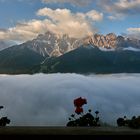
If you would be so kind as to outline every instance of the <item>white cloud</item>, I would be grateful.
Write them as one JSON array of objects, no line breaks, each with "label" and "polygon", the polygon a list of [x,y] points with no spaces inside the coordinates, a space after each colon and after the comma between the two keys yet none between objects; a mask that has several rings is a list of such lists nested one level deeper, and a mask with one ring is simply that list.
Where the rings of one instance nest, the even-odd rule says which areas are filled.
[{"label": "white cloud", "polygon": [[140,0],[120,0],[114,3],[114,5],[115,5],[117,9],[123,10],[127,10],[136,8],[140,6]]},{"label": "white cloud", "polygon": [[89,108],[93,110],[94,115],[94,111],[99,110],[101,120],[116,125],[116,119],[125,115],[130,118],[134,115],[140,115],[140,101],[139,103],[140,95],[139,93],[140,89],[139,82],[140,84],[140,74],[132,74],[101,75],[96,75],[86,76],[74,74],[51,74],[47,75],[41,74],[36,75],[3,76],[0,76],[0,90],[1,88],[0,97],[0,105],[4,105],[4,109],[1,112],[1,116],[8,116],[11,120],[11,125],[26,125],[30,126],[35,125],[47,125],[45,126],[54,125],[56,126],[61,125],[66,125],[69,116],[74,113],[74,109],[73,100],[78,97],[83,97],[87,99],[87,105],[84,105],[84,110],[86,113]]},{"label": "white cloud", "polygon": [[126,35],[132,38],[136,38],[140,40],[140,28],[128,28],[127,31],[129,33]]},{"label": "white cloud", "polygon": [[117,20],[119,19],[115,16],[108,16],[108,19],[113,20]]},{"label": "white cloud", "polygon": [[113,20],[123,20],[125,16],[124,14],[116,13],[114,15],[108,16],[108,19]]},{"label": "white cloud", "polygon": [[140,33],[140,28],[128,28],[127,31],[131,33]]},{"label": "white cloud", "polygon": [[86,15],[94,21],[101,21],[103,18],[103,13],[99,13],[99,12],[95,10],[92,10],[86,13]]},{"label": "white cloud", "polygon": [[10,40],[21,41],[21,42],[33,39],[34,38],[39,34],[44,33],[49,30],[55,33],[60,34],[67,34],[72,37],[80,38],[93,33],[97,31],[93,26],[93,24],[92,23],[96,21],[101,21],[103,17],[103,14],[98,12],[94,10],[90,11],[86,13],[73,13],[68,9],[58,9],[54,10],[50,8],[44,8],[37,11],[37,13],[38,16],[44,16],[44,19],[42,20],[38,20],[34,19],[29,21],[24,21],[19,23],[14,27],[8,29],[4,31],[5,30],[0,30],[0,39],[6,40]]},{"label": "white cloud", "polygon": [[83,6],[85,6],[89,4],[92,0],[42,0],[42,2],[47,3],[70,3],[74,5]]},{"label": "white cloud", "polygon": [[49,8],[42,8],[44,9],[40,9],[37,13],[37,15],[44,16],[48,17],[50,20],[49,20],[52,24],[54,28],[51,30],[57,33],[68,34],[73,37],[83,37],[92,33],[93,32],[94,34],[94,30],[90,24],[90,21],[86,18],[90,18],[92,21],[93,22],[97,21],[101,21],[103,17],[103,14],[98,12],[94,10],[90,11],[86,13],[72,13],[70,10],[66,9],[59,9],[53,10]]},{"label": "white cloud", "polygon": [[[109,15],[109,17],[108,18],[112,20],[112,19],[114,20],[115,19],[119,19],[117,20],[125,18],[126,16],[130,16],[130,15],[132,16],[137,14],[138,15],[140,11],[140,0],[113,0],[115,1],[111,0],[99,0],[98,5],[99,6],[104,9],[104,11],[108,13]],[[117,16],[120,15],[122,16]]]},{"label": "white cloud", "polygon": [[[32,3],[37,1],[39,0],[12,0],[12,2],[24,2],[22,1]],[[9,2],[9,0],[0,0],[0,2],[4,3],[5,2]]]},{"label": "white cloud", "polygon": [[2,40],[6,40],[21,41],[25,41],[31,39],[32,39],[37,36],[38,33],[42,33],[44,28],[44,21],[38,20],[31,20],[27,22],[18,23],[15,27],[12,27],[6,30],[7,31],[2,31],[1,29],[0,34],[0,39]]}]

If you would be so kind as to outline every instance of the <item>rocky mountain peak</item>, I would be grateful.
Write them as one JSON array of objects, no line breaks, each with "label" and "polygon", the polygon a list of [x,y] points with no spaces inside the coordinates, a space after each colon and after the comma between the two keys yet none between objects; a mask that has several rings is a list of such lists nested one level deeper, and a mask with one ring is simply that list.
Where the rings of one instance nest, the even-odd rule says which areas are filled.
[{"label": "rocky mountain peak", "polygon": [[138,49],[140,49],[140,40],[132,38],[130,38],[122,36],[118,36],[113,33],[110,33],[106,35],[96,34],[92,35],[94,36],[89,36],[85,38],[84,39],[83,43],[85,44],[83,45],[89,45],[89,44],[97,47],[109,49],[116,49],[121,48],[132,47]]},{"label": "rocky mountain peak", "polygon": [[106,38],[111,39],[116,39],[117,38],[116,34],[112,33],[110,33],[106,35]]},{"label": "rocky mountain peak", "polygon": [[121,36],[117,36],[113,33],[110,33],[106,35],[98,34],[91,35],[81,39],[74,38],[68,37],[70,36],[66,34],[62,35],[56,34],[52,32],[49,31],[44,34],[41,34],[37,36],[37,38],[30,41],[28,41],[20,45],[22,49],[23,48],[26,47],[40,54],[45,57],[46,56],[52,57],[53,56],[60,56],[81,46],[88,46],[86,45],[95,46],[101,48],[110,49],[114,49],[122,47],[129,47],[140,48],[140,40],[135,39],[131,39]]},{"label": "rocky mountain peak", "polygon": [[82,45],[78,39],[69,37],[67,34],[61,35],[53,33],[53,32],[48,31],[44,34],[41,34],[37,36],[37,38],[27,42],[22,45],[23,47],[23,45],[44,56],[59,56],[72,50],[75,49],[81,45]]},{"label": "rocky mountain peak", "polygon": [[107,49],[111,48],[115,48],[116,47],[116,43],[117,37],[114,33],[112,33],[105,35],[95,34],[92,36],[87,37],[84,39],[84,43],[86,44],[90,44],[98,47],[109,48]]}]

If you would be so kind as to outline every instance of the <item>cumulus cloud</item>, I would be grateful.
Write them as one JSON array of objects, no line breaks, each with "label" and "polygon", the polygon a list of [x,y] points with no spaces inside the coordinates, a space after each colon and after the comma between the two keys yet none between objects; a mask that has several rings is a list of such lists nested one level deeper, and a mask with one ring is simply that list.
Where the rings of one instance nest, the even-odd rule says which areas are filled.
[{"label": "cumulus cloud", "polygon": [[10,40],[21,41],[25,41],[31,39],[32,39],[38,35],[36,34],[42,33],[44,28],[45,28],[44,25],[45,21],[37,20],[31,20],[27,22],[16,23],[18,24],[14,27],[12,27],[4,31],[5,30],[0,30],[0,39],[3,40]]},{"label": "cumulus cloud", "polygon": [[42,2],[47,3],[69,3],[73,5],[81,6],[85,6],[89,4],[92,0],[42,0]]},{"label": "cumulus cloud", "polygon": [[126,35],[132,38],[136,38],[140,40],[140,28],[128,28],[127,31],[129,33]]},{"label": "cumulus cloud", "polygon": [[127,31],[131,33],[140,33],[140,28],[128,28]]},{"label": "cumulus cloud", "polygon": [[[32,3],[37,1],[39,0],[12,0],[12,2],[27,2]],[[5,3],[3,2],[8,2],[10,0],[0,0],[0,2]]]},{"label": "cumulus cloud", "polygon": [[92,10],[88,12],[87,11],[86,16],[87,16],[93,20],[94,21],[101,21],[103,18],[103,13],[99,13],[99,12],[95,10]]},{"label": "cumulus cloud", "polygon": [[134,115],[140,115],[140,101],[139,103],[140,95],[139,93],[140,89],[139,82],[140,84],[140,75],[138,74],[127,75],[123,74],[109,75],[94,75],[86,76],[74,74],[51,74],[47,75],[41,74],[30,76],[32,75],[7,76],[0,76],[0,90],[1,88],[0,97],[0,105],[4,105],[4,109],[1,112],[1,116],[7,116],[12,120],[10,125],[25,126],[37,125],[42,126],[42,125],[49,126],[59,126],[57,125],[65,126],[68,120],[68,118],[74,111],[73,99],[81,96],[87,98],[88,104],[83,106],[86,113],[89,108],[93,110],[93,114],[95,116],[94,111],[99,110],[100,112],[100,117],[103,122],[105,122],[116,125],[116,118],[126,115],[129,119]]},{"label": "cumulus cloud", "polygon": [[40,9],[37,13],[37,15],[41,16],[45,16],[49,18],[51,23],[51,30],[57,33],[68,34],[72,37],[79,37],[77,38],[83,37],[90,34],[94,33],[94,29],[91,25],[89,20],[86,18],[91,18],[89,19],[93,21],[91,22],[100,21],[103,19],[103,14],[98,12],[94,10],[90,11],[86,13],[72,13],[70,10],[66,9],[59,9],[53,10],[49,8],[42,8],[44,9]]},{"label": "cumulus cloud", "polygon": [[[99,0],[98,5],[104,9],[109,15],[110,13],[109,19],[113,19],[117,17],[117,19],[120,19],[124,18],[126,16],[130,15],[134,15],[139,14],[140,10],[140,0],[113,0],[115,1],[109,0]],[[119,18],[118,14],[121,15],[120,18]]]},{"label": "cumulus cloud", "polygon": [[139,11],[136,10],[140,10],[139,8],[140,4],[140,0],[120,0],[116,2],[115,1],[114,5],[116,8],[117,9],[125,12],[129,12],[133,14],[134,11],[134,13]]},{"label": "cumulus cloud", "polygon": [[17,25],[6,30],[0,30],[0,39],[7,40],[14,40],[23,42],[35,38],[38,34],[42,34],[49,30],[50,31],[51,31],[58,34],[67,34],[71,37],[73,37],[80,38],[93,33],[97,31],[96,28],[93,27],[93,23],[97,21],[101,21],[103,17],[103,14],[98,12],[94,10],[90,11],[86,13],[73,13],[68,9],[58,9],[54,10],[50,8],[44,8],[37,11],[37,13],[38,16],[44,16],[44,19],[40,20],[35,19],[28,21],[24,21],[17,23]]},{"label": "cumulus cloud", "polygon": [[116,13],[113,15],[111,15],[107,17],[109,20],[123,20],[124,18],[124,14]]}]

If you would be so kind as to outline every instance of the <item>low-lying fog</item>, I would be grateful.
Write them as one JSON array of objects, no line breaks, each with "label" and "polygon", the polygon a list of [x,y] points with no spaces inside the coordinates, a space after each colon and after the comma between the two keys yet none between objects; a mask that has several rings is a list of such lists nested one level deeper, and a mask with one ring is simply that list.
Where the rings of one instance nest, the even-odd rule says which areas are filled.
[{"label": "low-lying fog", "polygon": [[75,109],[73,104],[73,100],[78,97],[82,97],[86,98],[88,103],[82,107],[86,113],[88,109],[92,109],[93,116],[97,109],[100,113],[100,117],[103,122],[106,122],[111,124],[116,125],[116,119],[125,115],[130,118],[134,115],[140,115],[140,74],[125,74],[103,75],[91,75],[87,76],[75,74],[47,74],[49,75],[41,74],[37,74],[35,75],[19,75],[15,76],[5,75],[0,75],[0,105],[4,105],[4,109],[0,110],[0,117],[4,116],[8,116],[11,121],[10,125],[27,126],[33,126],[39,125],[48,126],[52,125],[59,126],[65,126],[68,121],[69,116],[73,113]]}]

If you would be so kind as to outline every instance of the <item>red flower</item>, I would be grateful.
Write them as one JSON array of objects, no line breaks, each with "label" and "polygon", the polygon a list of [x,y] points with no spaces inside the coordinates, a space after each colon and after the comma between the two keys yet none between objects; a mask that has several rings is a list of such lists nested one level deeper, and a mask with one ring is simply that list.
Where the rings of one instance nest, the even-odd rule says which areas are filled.
[{"label": "red flower", "polygon": [[85,104],[87,104],[87,100],[83,98],[80,97],[74,100],[74,106],[77,107],[81,107]]},{"label": "red flower", "polygon": [[75,111],[75,113],[79,114],[78,115],[82,113],[83,113],[83,108],[79,107],[77,107]]}]

